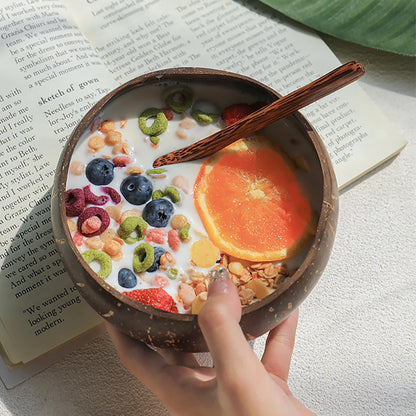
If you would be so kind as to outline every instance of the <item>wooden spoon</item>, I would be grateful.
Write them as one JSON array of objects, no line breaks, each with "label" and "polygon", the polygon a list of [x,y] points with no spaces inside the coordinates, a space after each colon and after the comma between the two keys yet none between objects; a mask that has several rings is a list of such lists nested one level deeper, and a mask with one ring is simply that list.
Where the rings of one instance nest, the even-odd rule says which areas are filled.
[{"label": "wooden spoon", "polygon": [[337,68],[323,76],[250,114],[246,117],[227,127],[191,145],[169,153],[159,157],[153,163],[153,167],[157,167],[199,159],[210,155],[229,145],[239,139],[253,134],[259,130],[280,119],[334,92],[360,78],[365,72],[364,66],[354,60]]}]

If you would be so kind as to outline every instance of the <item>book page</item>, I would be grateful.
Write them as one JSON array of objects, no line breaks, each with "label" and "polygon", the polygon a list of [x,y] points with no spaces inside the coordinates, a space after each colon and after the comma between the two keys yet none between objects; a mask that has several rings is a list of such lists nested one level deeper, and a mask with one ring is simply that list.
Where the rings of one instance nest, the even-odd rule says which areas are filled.
[{"label": "book page", "polygon": [[2,0],[0,7],[0,260],[0,342],[7,361],[11,364],[28,362],[49,350],[101,323],[101,319],[81,298],[73,283],[65,272],[56,249],[51,227],[50,194],[56,165],[61,151],[69,135],[83,114],[103,95],[116,85],[114,80],[69,17],[67,11],[59,1],[33,0],[29,2]]},{"label": "book page", "polygon": [[[313,33],[305,30],[263,5],[248,1],[218,0],[172,0],[168,2],[162,0],[108,1],[63,0],[84,34],[94,47],[116,79],[121,83],[149,71],[178,66],[196,66],[216,68],[240,73],[256,79],[270,86],[282,94],[286,94],[339,66],[340,62],[321,39]],[[340,188],[345,186],[398,151],[405,145],[405,141],[356,83],[301,110],[318,131],[325,143],[333,163]]]}]

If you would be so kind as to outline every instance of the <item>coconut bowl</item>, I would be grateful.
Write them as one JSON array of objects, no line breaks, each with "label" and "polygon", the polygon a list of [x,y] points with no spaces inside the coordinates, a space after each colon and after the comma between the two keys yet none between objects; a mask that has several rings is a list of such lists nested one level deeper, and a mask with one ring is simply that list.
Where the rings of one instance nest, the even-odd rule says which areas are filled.
[{"label": "coconut bowl", "polygon": [[[257,81],[242,75],[216,70],[200,68],[175,68],[154,72],[132,79],[109,93],[95,104],[79,123],[70,137],[58,163],[52,195],[52,224],[58,250],[67,271],[83,297],[99,315],[128,335],[152,346],[190,352],[203,352],[208,350],[199,326],[197,315],[166,312],[130,299],[112,287],[87,264],[73,241],[67,222],[65,203],[65,195],[68,172],[72,154],[83,133],[90,128],[95,119],[111,104],[133,92],[139,96],[142,88],[151,85],[167,86],[171,85],[200,83],[221,88],[228,94],[230,89],[247,93],[258,101],[269,103],[279,98],[279,93]],[[300,174],[307,184],[305,188],[314,208],[316,216],[316,231],[305,249],[293,260],[296,264],[288,278],[276,288],[274,292],[259,301],[243,308],[240,325],[247,339],[254,339],[276,326],[291,314],[309,294],[317,283],[328,261],[335,236],[338,212],[338,195],[336,179],[329,156],[321,139],[315,129],[300,113],[296,113],[273,124],[266,129],[267,136],[277,140],[298,167]]]}]

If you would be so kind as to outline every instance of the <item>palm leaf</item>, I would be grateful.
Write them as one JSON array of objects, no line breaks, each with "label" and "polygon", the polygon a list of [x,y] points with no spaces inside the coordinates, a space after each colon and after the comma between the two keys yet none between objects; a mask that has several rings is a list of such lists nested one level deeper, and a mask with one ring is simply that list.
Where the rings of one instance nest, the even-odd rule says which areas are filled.
[{"label": "palm leaf", "polygon": [[260,0],[286,16],[318,31],[329,34],[335,37],[370,47],[406,55],[416,55],[416,0]]}]

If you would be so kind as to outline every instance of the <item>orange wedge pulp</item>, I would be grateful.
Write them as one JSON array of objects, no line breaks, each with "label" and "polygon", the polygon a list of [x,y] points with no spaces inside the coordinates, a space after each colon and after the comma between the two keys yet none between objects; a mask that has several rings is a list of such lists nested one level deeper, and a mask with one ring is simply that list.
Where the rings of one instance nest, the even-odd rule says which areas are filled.
[{"label": "orange wedge pulp", "polygon": [[303,247],[305,242],[311,235],[310,225],[312,217],[310,203],[301,193],[294,171],[280,149],[267,138],[262,136],[239,140],[207,159],[200,169],[194,186],[194,204],[211,241],[222,251],[233,257],[253,261],[277,261],[294,255]]}]

